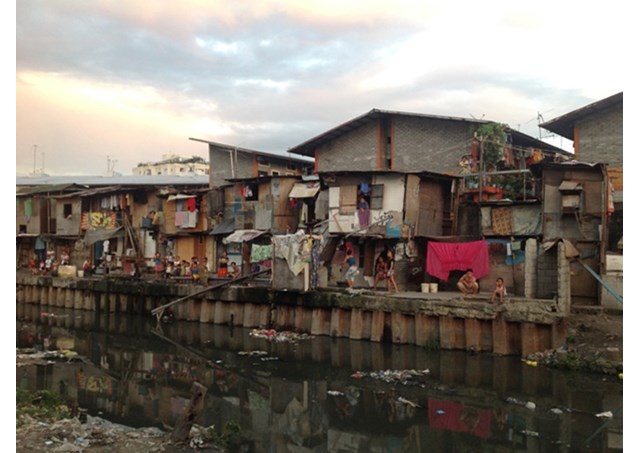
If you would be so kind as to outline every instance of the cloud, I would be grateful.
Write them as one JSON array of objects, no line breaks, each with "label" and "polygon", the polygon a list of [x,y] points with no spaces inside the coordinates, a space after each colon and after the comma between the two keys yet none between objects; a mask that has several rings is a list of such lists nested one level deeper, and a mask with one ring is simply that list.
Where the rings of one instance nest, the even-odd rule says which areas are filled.
[{"label": "cloud", "polygon": [[[93,169],[103,168],[104,154],[120,154],[119,164],[136,161],[135,152],[145,156],[139,160],[155,160],[162,154],[194,147],[188,136],[231,143],[267,151],[282,151],[374,107],[453,116],[482,116],[504,122],[526,125],[542,111],[560,114],[623,89],[620,53],[601,35],[583,33],[583,29],[599,25],[598,17],[609,18],[614,14],[587,5],[581,8],[581,22],[565,20],[575,11],[568,6],[543,0],[539,3],[522,3],[402,0],[391,5],[381,1],[304,1],[248,0],[240,2],[205,0],[165,1],[141,0],[127,5],[114,0],[40,2],[36,0],[22,0],[16,4],[16,59],[17,169],[29,168],[34,142],[60,156],[67,149],[81,150]],[[606,76],[579,63],[587,56],[601,59],[610,71]],[[579,34],[581,46],[565,37]]]}]

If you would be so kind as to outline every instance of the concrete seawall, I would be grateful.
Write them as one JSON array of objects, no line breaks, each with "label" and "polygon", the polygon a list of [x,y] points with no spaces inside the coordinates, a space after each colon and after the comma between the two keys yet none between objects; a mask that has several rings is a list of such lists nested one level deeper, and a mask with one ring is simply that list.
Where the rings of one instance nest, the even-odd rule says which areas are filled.
[{"label": "concrete seawall", "polygon": [[[316,335],[401,344],[412,344],[432,349],[453,349],[509,355],[526,356],[531,353],[557,347],[564,343],[567,335],[566,313],[562,312],[553,300],[510,298],[505,305],[490,304],[487,297],[463,298],[457,293],[391,293],[360,290],[352,291],[328,289],[307,293],[273,290],[265,287],[231,286],[201,294],[170,307],[175,319],[203,323],[223,324],[253,328],[287,329]],[[204,286],[170,282],[126,279],[61,278],[26,275],[16,275],[16,298],[18,304],[35,304],[47,307],[49,311],[57,307],[103,313],[150,314],[152,310],[174,300],[202,290]]]}]

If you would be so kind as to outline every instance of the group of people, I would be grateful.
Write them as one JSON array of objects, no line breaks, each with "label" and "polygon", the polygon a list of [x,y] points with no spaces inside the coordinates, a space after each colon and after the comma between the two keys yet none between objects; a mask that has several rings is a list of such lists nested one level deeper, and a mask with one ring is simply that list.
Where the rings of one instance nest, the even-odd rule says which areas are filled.
[{"label": "group of people", "polygon": [[48,250],[44,259],[37,260],[33,258],[29,260],[28,265],[32,274],[37,275],[56,275],[60,266],[70,265],[70,257],[68,249],[64,248],[61,252],[60,257],[61,258],[57,259],[53,250]]},{"label": "group of people", "polygon": [[[204,257],[201,262],[196,256],[192,257],[190,261],[182,259],[177,255],[175,257],[170,253],[162,259],[160,253],[156,253],[154,260],[154,268],[157,278],[161,278],[164,274],[164,278],[179,277],[190,277],[195,281],[201,280],[206,284],[208,280],[211,270],[210,264],[208,258]],[[227,278],[237,278],[241,276],[241,271],[238,265],[233,261],[229,263],[228,256],[225,251],[218,262],[218,277]]]},{"label": "group of people", "polygon": [[[473,269],[467,269],[466,271],[459,280],[457,284],[458,289],[466,296],[474,297],[479,292],[479,284],[473,273]],[[492,293],[491,302],[494,303],[497,299],[500,303],[504,303],[504,298],[506,294],[506,289],[503,277],[497,277],[494,289]]]},{"label": "group of people", "polygon": [[[395,278],[395,258],[393,249],[386,249],[376,258],[374,281],[373,286],[374,290],[378,290],[379,282],[387,280],[387,291],[398,291],[398,287]],[[474,297],[479,291],[479,284],[471,269],[467,269],[457,283],[457,288],[461,291],[464,296]],[[359,273],[359,269],[357,261],[351,248],[347,248],[342,264],[348,266],[344,277],[349,288],[353,288],[355,278]],[[493,304],[497,299],[499,303],[504,303],[504,299],[507,293],[503,277],[497,277],[491,298]]]},{"label": "group of people", "polygon": [[237,264],[233,261],[229,262],[229,260],[227,252],[223,252],[218,262],[218,277],[225,278],[230,278],[234,279],[240,277],[241,273],[241,270]]},{"label": "group of people", "polygon": [[398,289],[395,277],[395,259],[393,250],[389,249],[385,249],[378,257],[375,266],[374,286],[374,290],[378,290],[378,282],[387,280],[387,290],[392,292],[392,287],[397,293]]},{"label": "group of people", "polygon": [[[378,282],[387,280],[387,291],[398,291],[398,287],[395,278],[395,256],[392,249],[385,249],[378,257],[375,265],[374,290],[378,290]],[[347,270],[345,274],[345,280],[349,288],[353,288],[355,277],[359,274],[359,270],[356,259],[351,248],[348,248],[341,265],[347,265]]]},{"label": "group of people", "polygon": [[201,264],[197,257],[192,257],[190,261],[181,258],[177,254],[174,258],[170,252],[163,260],[160,253],[156,253],[153,262],[154,270],[158,279],[163,276],[167,279],[173,277],[189,277],[195,281],[199,280],[203,277],[208,278],[208,275],[211,270],[207,257],[204,257]]}]

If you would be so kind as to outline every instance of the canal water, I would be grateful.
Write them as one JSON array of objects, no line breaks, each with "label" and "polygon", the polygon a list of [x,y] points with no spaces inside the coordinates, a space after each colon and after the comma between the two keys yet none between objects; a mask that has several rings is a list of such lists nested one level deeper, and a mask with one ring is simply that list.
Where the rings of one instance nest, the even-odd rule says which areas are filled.
[{"label": "canal water", "polygon": [[118,316],[25,304],[17,304],[17,347],[72,351],[85,359],[52,360],[17,368],[16,386],[33,390],[49,389],[104,419],[136,427],[155,426],[170,430],[189,402],[194,380],[207,388],[203,412],[195,423],[218,430],[238,425],[245,441],[242,451],[271,452],[622,452],[622,383],[611,377],[558,371],[525,363],[518,358],[452,351],[433,351],[410,345],[381,344],[325,337],[301,338],[280,336],[236,327],[185,322],[157,323],[152,316]]}]

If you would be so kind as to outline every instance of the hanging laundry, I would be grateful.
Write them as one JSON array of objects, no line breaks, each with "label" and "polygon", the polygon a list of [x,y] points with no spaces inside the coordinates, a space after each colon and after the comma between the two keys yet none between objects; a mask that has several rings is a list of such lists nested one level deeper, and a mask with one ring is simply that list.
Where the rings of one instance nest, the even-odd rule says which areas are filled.
[{"label": "hanging laundry", "polygon": [[537,148],[533,150],[533,156],[532,154],[533,162],[536,163],[542,161],[544,158],[544,156],[541,149],[537,149]]},{"label": "hanging laundry", "polygon": [[489,274],[489,264],[488,245],[487,241],[482,240],[463,243],[449,243],[429,242],[427,248],[427,259],[426,261],[427,273],[444,281],[448,280],[450,271],[472,269],[474,274],[479,279]]},{"label": "hanging laundry", "polygon": [[196,209],[196,202],[195,198],[190,198],[185,201],[186,210],[188,210],[190,212],[194,212]]},{"label": "hanging laundry", "polygon": [[614,193],[615,191],[613,183],[609,180],[609,185],[608,190],[609,188],[608,199],[608,208],[607,215],[610,216],[615,211],[614,200]]},{"label": "hanging laundry", "polygon": [[175,219],[174,226],[178,227],[182,227],[184,218],[184,212],[179,211],[175,213]]},{"label": "hanging laundry", "polygon": [[190,212],[186,211],[186,217],[187,223],[186,221],[187,226],[185,227],[190,228],[195,228],[197,224],[198,216],[198,211]]},{"label": "hanging laundry", "polygon": [[270,260],[272,258],[272,254],[273,246],[271,245],[265,245],[251,244],[251,263],[258,263],[266,260]]},{"label": "hanging laundry", "polygon": [[363,181],[363,182],[360,183],[359,187],[358,191],[359,189],[360,194],[365,195],[369,194],[370,190],[370,187],[368,183]]}]

